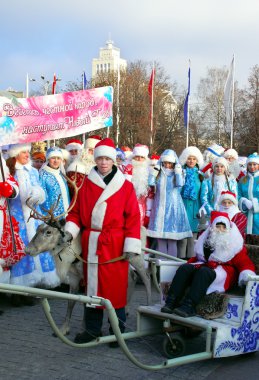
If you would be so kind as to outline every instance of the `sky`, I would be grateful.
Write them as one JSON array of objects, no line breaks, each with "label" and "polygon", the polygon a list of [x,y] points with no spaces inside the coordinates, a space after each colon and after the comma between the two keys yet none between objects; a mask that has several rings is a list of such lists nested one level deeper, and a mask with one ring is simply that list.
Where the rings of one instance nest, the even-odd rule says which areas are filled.
[{"label": "sky", "polygon": [[43,0],[4,0],[1,4],[1,29],[0,90],[5,90],[10,87],[18,91],[25,91],[27,73],[39,82],[30,82],[30,90],[39,90],[40,76],[44,75],[47,79],[52,80],[54,72],[62,79],[61,87],[65,87],[66,82],[79,80],[84,69],[88,78],[91,76],[91,60],[99,57],[99,48],[104,46],[110,36],[117,47],[121,48],[121,57],[132,62],[139,60],[148,62],[157,61],[165,70],[172,82],[176,82],[186,89],[189,60],[191,61],[191,94],[196,92],[200,78],[206,77],[208,67],[229,68],[233,54],[235,54],[235,77],[240,87],[246,86],[248,77],[252,67],[259,63],[258,39],[259,35],[259,0],[108,0]]}]

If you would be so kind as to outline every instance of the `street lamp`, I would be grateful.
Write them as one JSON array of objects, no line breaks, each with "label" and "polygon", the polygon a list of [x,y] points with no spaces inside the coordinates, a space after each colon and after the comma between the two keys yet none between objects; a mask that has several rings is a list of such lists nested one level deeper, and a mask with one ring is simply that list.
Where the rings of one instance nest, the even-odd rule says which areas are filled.
[{"label": "street lamp", "polygon": [[[44,75],[41,75],[40,78],[43,82],[43,86],[45,94],[46,95],[48,95],[49,86],[51,85],[51,81],[46,79]],[[40,83],[34,78],[29,78],[29,76],[27,73],[26,88],[26,96],[28,99],[29,95],[29,82],[35,82]],[[56,82],[59,81],[61,81],[61,78],[56,78]]]}]

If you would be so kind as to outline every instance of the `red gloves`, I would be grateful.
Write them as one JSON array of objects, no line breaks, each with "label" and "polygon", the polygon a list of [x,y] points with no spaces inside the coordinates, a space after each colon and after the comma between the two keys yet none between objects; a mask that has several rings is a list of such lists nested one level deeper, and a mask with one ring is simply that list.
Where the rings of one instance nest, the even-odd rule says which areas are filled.
[{"label": "red gloves", "polygon": [[149,216],[145,216],[144,219],[144,227],[148,228],[149,222],[150,217]]},{"label": "red gloves", "polygon": [[7,182],[0,182],[0,196],[6,197],[7,198],[11,196],[13,192],[13,189],[11,185]]}]

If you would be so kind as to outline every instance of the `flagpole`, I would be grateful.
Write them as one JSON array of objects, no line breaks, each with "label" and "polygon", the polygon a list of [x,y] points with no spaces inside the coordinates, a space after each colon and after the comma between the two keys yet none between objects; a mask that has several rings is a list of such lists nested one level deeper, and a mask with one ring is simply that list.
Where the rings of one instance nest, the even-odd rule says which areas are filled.
[{"label": "flagpole", "polygon": [[153,97],[154,81],[154,63],[153,61],[152,75],[151,98],[151,102],[150,119],[150,150],[152,150],[153,142]]},{"label": "flagpole", "polygon": [[26,81],[26,98],[30,97],[29,96],[29,75],[27,72]]},{"label": "flagpole", "polygon": [[[82,76],[82,89],[85,90],[85,71],[83,71]],[[86,135],[84,132],[82,136],[83,140],[83,145],[85,148]]]},{"label": "flagpole", "polygon": [[234,83],[235,65],[235,57],[233,54],[233,68],[232,85],[232,91],[231,108],[231,123],[230,140],[230,144],[231,150],[233,147],[233,129],[234,111]]},{"label": "flagpole", "polygon": [[120,83],[120,63],[118,66],[117,89],[117,111],[116,118],[117,122],[116,131],[116,147],[118,147],[119,141],[119,133],[120,135],[119,124],[120,120],[119,107],[120,106],[119,101]]},{"label": "flagpole", "polygon": [[189,103],[190,87],[190,72],[191,62],[189,59],[189,63],[188,78],[188,91],[186,99],[187,101],[187,105],[186,122],[186,131],[187,129],[186,138],[186,148],[188,147],[189,139]]}]

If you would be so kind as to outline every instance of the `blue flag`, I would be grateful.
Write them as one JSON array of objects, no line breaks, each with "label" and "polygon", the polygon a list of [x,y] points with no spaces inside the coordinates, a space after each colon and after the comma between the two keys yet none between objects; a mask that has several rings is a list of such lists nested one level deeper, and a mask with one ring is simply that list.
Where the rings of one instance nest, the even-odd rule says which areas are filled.
[{"label": "blue flag", "polygon": [[85,71],[83,73],[83,89],[86,89],[87,85],[87,83],[88,83],[86,78]]},{"label": "blue flag", "polygon": [[185,99],[184,106],[184,124],[186,128],[187,128],[189,120],[189,109],[188,105],[190,90],[190,68],[189,66],[188,75],[188,91]]}]

